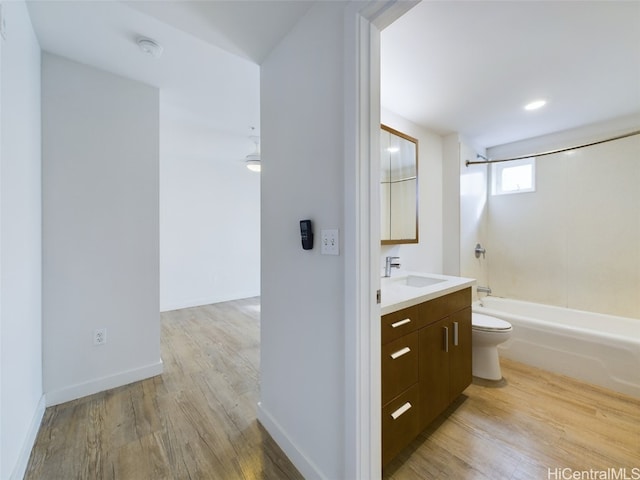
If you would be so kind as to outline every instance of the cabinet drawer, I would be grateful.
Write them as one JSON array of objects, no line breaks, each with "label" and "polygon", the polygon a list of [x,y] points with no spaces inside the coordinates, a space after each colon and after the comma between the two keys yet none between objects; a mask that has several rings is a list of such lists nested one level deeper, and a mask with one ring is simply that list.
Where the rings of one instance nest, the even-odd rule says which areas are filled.
[{"label": "cabinet drawer", "polygon": [[418,350],[418,331],[416,331],[382,346],[382,357],[381,361],[382,377],[382,404],[384,405],[414,384],[418,382],[419,363]]},{"label": "cabinet drawer", "polygon": [[418,395],[418,386],[415,385],[404,393],[390,402],[382,408],[382,466],[386,465],[393,458],[419,434]]},{"label": "cabinet drawer", "polygon": [[421,321],[420,326],[425,326],[450,315],[471,305],[471,288],[468,288],[439,297],[426,302],[420,305],[421,309],[420,316]]},{"label": "cabinet drawer", "polygon": [[382,345],[386,344],[416,330],[419,328],[419,324],[420,305],[404,309],[382,316],[381,336],[381,340]]}]

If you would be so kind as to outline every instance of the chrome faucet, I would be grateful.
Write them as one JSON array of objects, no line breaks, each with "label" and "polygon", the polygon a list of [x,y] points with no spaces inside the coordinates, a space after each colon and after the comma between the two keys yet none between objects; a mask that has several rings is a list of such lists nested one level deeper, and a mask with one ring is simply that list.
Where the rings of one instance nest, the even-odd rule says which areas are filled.
[{"label": "chrome faucet", "polygon": [[491,288],[489,287],[477,286],[476,289],[478,293],[485,293],[489,295],[492,293]]},{"label": "chrome faucet", "polygon": [[391,268],[398,268],[402,265],[399,263],[393,261],[395,260],[399,260],[399,257],[393,256],[388,256],[386,257],[385,268],[385,277],[390,277],[391,275]]}]

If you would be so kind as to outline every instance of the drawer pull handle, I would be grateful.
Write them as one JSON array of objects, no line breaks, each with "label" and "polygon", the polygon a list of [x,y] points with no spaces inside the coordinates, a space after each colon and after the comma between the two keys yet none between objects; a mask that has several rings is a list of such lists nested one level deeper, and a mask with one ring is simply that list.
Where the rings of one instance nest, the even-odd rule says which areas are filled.
[{"label": "drawer pull handle", "polygon": [[391,354],[390,357],[394,360],[410,352],[411,351],[409,347],[405,347]]},{"label": "drawer pull handle", "polygon": [[407,402],[391,414],[391,415],[394,421],[395,420],[409,410],[413,406],[408,402]]},{"label": "drawer pull handle", "polygon": [[454,346],[458,346],[458,334],[459,326],[458,322],[453,322],[454,332],[453,337],[454,335],[454,339],[453,342]]},{"label": "drawer pull handle", "polygon": [[449,351],[448,345],[449,343],[449,331],[448,327],[444,327],[444,351],[447,352]]},{"label": "drawer pull handle", "polygon": [[407,318],[391,324],[392,329],[393,328],[396,328],[409,323],[411,322],[411,319]]}]

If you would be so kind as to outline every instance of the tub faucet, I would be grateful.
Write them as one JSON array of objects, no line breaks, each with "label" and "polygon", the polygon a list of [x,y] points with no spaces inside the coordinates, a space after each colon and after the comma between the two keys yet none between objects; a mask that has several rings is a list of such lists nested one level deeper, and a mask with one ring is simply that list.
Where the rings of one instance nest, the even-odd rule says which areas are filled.
[{"label": "tub faucet", "polygon": [[476,289],[478,293],[485,293],[489,295],[492,293],[490,287],[477,286]]},{"label": "tub faucet", "polygon": [[398,268],[402,265],[399,263],[393,261],[395,260],[399,260],[399,257],[392,256],[388,256],[386,257],[385,268],[385,277],[390,277],[391,275],[391,268]]}]

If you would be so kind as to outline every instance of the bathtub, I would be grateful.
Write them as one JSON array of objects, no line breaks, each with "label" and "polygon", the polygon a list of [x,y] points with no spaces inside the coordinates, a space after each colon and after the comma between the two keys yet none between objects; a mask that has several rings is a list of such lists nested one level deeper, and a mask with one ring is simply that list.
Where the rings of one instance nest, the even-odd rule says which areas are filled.
[{"label": "bathtub", "polygon": [[640,319],[620,317],[489,296],[473,304],[473,311],[504,319],[513,325],[512,337],[498,348],[501,356],[640,398]]}]

